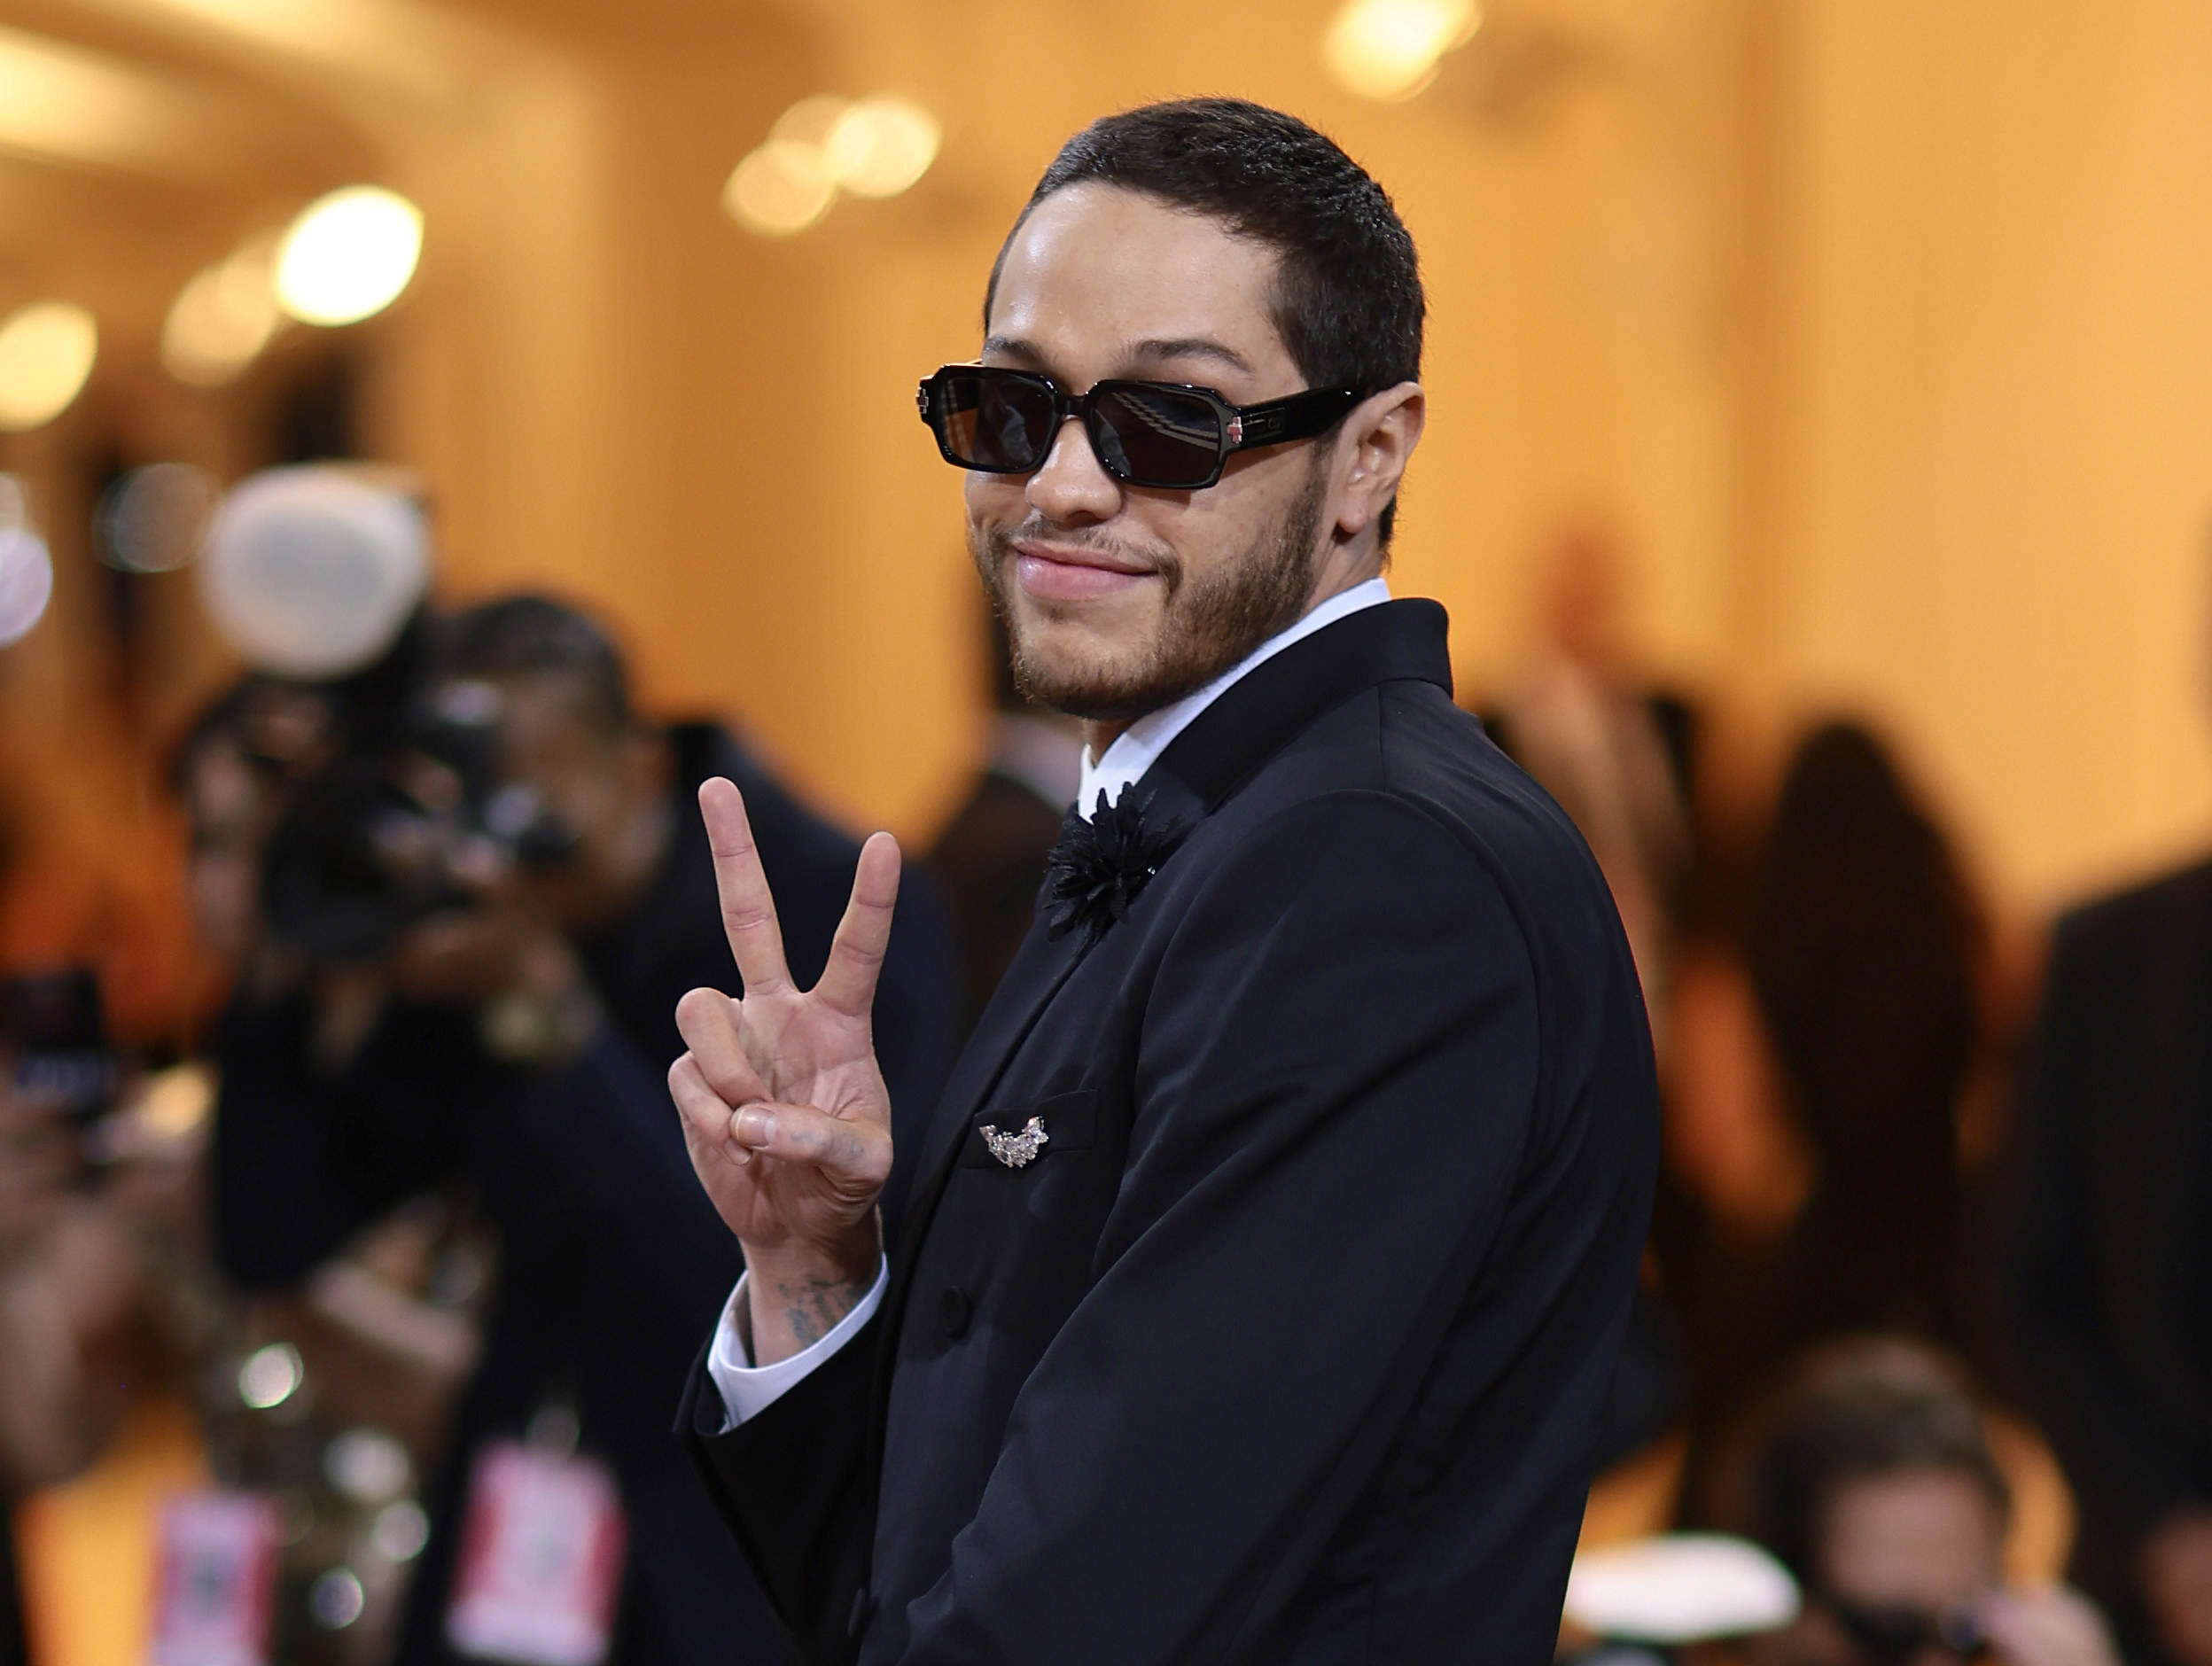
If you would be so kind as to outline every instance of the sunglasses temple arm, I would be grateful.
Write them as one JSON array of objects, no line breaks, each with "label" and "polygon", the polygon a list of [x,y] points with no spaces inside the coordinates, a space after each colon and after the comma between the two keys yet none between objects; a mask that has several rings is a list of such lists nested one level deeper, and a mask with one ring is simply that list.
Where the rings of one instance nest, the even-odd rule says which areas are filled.
[{"label": "sunglasses temple arm", "polygon": [[1322,433],[1351,410],[1359,399],[1355,389],[1334,388],[1310,391],[1236,410],[1241,430],[1235,450],[1308,438]]}]

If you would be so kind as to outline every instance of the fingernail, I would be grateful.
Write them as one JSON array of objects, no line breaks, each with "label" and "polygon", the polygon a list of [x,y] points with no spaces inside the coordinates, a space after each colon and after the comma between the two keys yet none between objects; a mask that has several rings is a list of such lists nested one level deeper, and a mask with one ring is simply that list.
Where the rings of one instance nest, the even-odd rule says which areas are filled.
[{"label": "fingernail", "polygon": [[773,1141],[775,1133],[775,1120],[772,1113],[759,1107],[747,1107],[736,1112],[734,1130],[736,1138],[742,1143],[752,1146],[760,1146]]}]

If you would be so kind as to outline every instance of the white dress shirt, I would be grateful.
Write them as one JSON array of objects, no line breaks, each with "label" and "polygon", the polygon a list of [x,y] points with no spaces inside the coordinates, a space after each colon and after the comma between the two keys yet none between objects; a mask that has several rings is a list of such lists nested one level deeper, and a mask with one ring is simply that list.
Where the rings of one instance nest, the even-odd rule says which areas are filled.
[{"label": "white dress shirt", "polygon": [[[1391,600],[1386,582],[1378,576],[1329,597],[1289,627],[1262,643],[1237,664],[1195,693],[1134,720],[1094,761],[1084,749],[1078,806],[1087,816],[1094,814],[1101,791],[1110,804],[1146,773],[1173,740],[1231,686],[1275,654],[1346,616]],[[742,1276],[722,1313],[706,1366],[728,1412],[727,1429],[762,1411],[842,1347],[865,1325],[880,1305],[887,1282],[887,1262],[862,1301],[825,1336],[797,1355],[763,1367],[752,1365],[746,1277]]]}]

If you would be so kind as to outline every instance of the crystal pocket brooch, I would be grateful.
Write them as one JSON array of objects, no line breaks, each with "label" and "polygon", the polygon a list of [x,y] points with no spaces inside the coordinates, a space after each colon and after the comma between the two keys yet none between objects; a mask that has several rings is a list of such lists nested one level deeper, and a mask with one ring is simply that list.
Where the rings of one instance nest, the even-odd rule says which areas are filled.
[{"label": "crystal pocket brooch", "polygon": [[1010,1133],[985,1125],[980,1131],[991,1155],[1005,1165],[1016,1169],[1024,1167],[1035,1159],[1049,1139],[1040,1117],[1032,1116],[1020,1131]]}]

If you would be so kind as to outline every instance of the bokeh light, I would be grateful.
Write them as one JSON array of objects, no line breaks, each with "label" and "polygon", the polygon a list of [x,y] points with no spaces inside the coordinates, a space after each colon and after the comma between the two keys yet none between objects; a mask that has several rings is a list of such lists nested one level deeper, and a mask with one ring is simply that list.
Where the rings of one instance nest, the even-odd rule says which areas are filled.
[{"label": "bokeh light", "polygon": [[378,187],[353,186],[328,194],[306,208],[285,232],[276,255],[275,290],[277,304],[288,315],[312,325],[334,326],[355,323],[384,310],[403,292],[417,268],[423,240],[423,217],[415,205],[398,194]]},{"label": "bokeh light", "polygon": [[744,227],[761,235],[775,237],[793,235],[814,224],[830,210],[837,191],[820,148],[795,139],[774,137],[744,158],[731,175],[722,197],[727,212]]},{"label": "bokeh light", "polygon": [[941,138],[940,123],[926,110],[909,100],[888,96],[861,100],[845,110],[830,130],[822,147],[828,171],[840,189],[858,197],[878,199],[897,195],[916,183],[935,159]]},{"label": "bokeh light", "polygon": [[96,321],[87,309],[68,302],[52,301],[25,307],[0,325],[0,429],[20,432],[42,426],[66,410],[85,384],[97,356],[98,335]]},{"label": "bokeh light", "polygon": [[246,1406],[259,1410],[269,1410],[287,1401],[300,1387],[305,1378],[304,1364],[297,1349],[288,1342],[267,1344],[248,1356],[240,1367],[238,1382],[240,1398]]},{"label": "bokeh light", "polygon": [[1433,81],[1444,55],[1470,41],[1482,21],[1482,11],[1475,0],[1347,0],[1323,37],[1321,56],[1325,67],[1341,86],[1360,97],[1384,102],[1399,102],[1417,95]]},{"label": "bokeh light", "polygon": [[102,497],[96,518],[96,549],[102,560],[121,571],[140,573],[173,572],[196,558],[220,499],[220,485],[206,471],[182,463],[160,463],[133,470],[116,481]]},{"label": "bokeh light", "polygon": [[54,573],[45,541],[25,526],[0,526],[0,648],[9,647],[29,634],[43,619],[51,596]]},{"label": "bokeh light", "polygon": [[271,235],[253,239],[224,260],[200,270],[180,291],[165,320],[160,349],[164,365],[177,380],[191,385],[211,388],[230,381],[256,359],[283,321],[274,292],[277,238]]},{"label": "bokeh light", "polygon": [[910,189],[931,167],[942,140],[938,118],[913,101],[889,94],[853,101],[826,93],[800,99],[780,116],[767,141],[742,160],[723,191],[723,208],[737,223],[764,237],[788,237],[813,226],[828,213],[841,191],[858,198],[882,199]]}]

